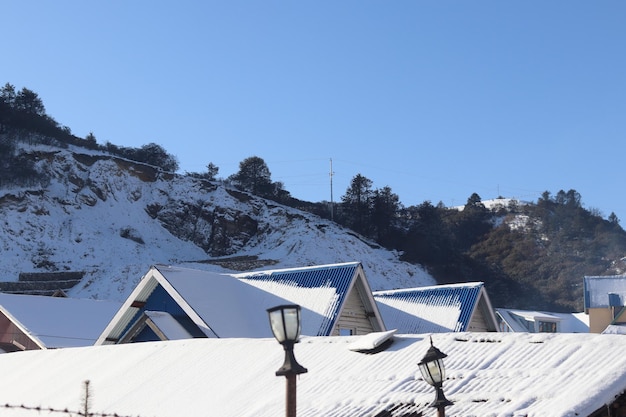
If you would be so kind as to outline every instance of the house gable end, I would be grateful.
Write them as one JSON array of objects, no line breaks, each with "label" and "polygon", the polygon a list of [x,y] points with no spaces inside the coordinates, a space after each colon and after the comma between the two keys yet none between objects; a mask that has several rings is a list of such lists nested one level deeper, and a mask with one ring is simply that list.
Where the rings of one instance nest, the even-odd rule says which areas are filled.
[{"label": "house gable end", "polygon": [[31,350],[46,349],[46,346],[37,338],[31,335],[25,327],[8,312],[4,308],[0,307],[0,343],[5,351],[18,350]]},{"label": "house gable end", "polygon": [[98,339],[95,345],[113,344],[122,343],[122,340],[129,341],[133,339],[126,334],[137,325],[145,311],[152,310],[168,312],[177,318],[180,324],[191,334],[197,337],[208,337],[206,329],[210,329],[172,286],[156,266],[153,266],[142,279]]},{"label": "house gable end", "polygon": [[[385,331],[386,329],[377,305],[363,269],[359,263],[348,292],[348,298],[342,307],[341,316],[342,320],[345,315],[350,315],[349,320],[354,321],[355,317],[359,317],[360,327],[356,327],[358,334],[363,334],[371,332],[378,332]],[[332,333],[338,335],[338,328]]]},{"label": "house gable end", "polygon": [[352,334],[358,335],[367,334],[373,332],[380,332],[386,330],[369,286],[365,277],[364,270],[360,266],[356,270],[345,301],[341,307],[340,315],[332,332],[333,335],[341,335],[343,329],[350,329]]},{"label": "house gable end", "polygon": [[[127,327],[123,331],[118,343],[127,343],[141,341],[146,341],[169,340],[169,338],[151,318],[150,313],[157,312],[167,316],[181,328],[182,328],[189,338],[196,337],[207,337],[204,333],[194,322],[189,316],[181,305],[159,284],[155,288],[146,301],[142,302],[133,301],[132,305],[137,311]],[[149,332],[147,328],[152,329]]]},{"label": "house gable end", "polygon": [[120,343],[174,340],[178,339],[200,337],[205,337],[196,326],[196,332],[201,334],[191,334],[181,323],[180,317],[176,318],[166,312],[144,311],[142,315],[126,333],[120,341]]},{"label": "house gable end", "polygon": [[158,276],[160,273],[152,266],[138,284],[106,327],[94,345],[117,344],[128,329],[140,316],[140,309],[154,289],[159,285]]},{"label": "house gable end", "polygon": [[484,286],[481,286],[469,323],[467,327],[467,331],[478,332],[496,332],[498,328],[494,311]]}]

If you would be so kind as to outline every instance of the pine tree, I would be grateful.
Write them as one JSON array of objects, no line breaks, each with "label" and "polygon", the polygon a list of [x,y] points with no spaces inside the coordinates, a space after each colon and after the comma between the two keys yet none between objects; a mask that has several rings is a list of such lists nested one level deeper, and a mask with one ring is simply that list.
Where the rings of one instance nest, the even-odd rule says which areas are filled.
[{"label": "pine tree", "polygon": [[342,201],[341,210],[342,208],[342,223],[356,231],[369,237],[372,200],[373,195],[372,186],[372,181],[358,173],[352,180],[350,185],[346,191],[345,195],[341,197]]},{"label": "pine tree", "polygon": [[230,176],[229,178],[237,188],[262,197],[271,197],[273,194],[274,188],[272,184],[270,171],[263,159],[257,156],[252,156],[240,162],[239,169],[237,173]]},{"label": "pine tree", "polygon": [[392,233],[394,222],[401,207],[398,195],[392,192],[391,187],[387,186],[380,189],[376,189],[373,194],[372,205],[372,224],[374,228],[374,234],[377,242],[385,246],[390,246],[391,242]]},{"label": "pine tree", "polygon": [[24,87],[17,94],[14,101],[14,107],[16,110],[31,114],[39,115],[41,116],[45,115],[45,109],[42,101],[39,97],[35,92]]}]

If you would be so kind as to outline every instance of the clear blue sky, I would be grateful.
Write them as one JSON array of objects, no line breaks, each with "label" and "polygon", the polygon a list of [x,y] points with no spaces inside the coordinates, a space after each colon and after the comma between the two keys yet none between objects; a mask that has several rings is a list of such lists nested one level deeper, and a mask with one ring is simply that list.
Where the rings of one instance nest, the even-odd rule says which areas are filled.
[{"label": "clear blue sky", "polygon": [[499,195],[535,201],[543,191],[578,190],[586,207],[598,209],[606,216],[615,211],[626,228],[626,196],[623,189],[626,122],[626,3],[622,0],[584,1],[257,1],[21,1],[5,1],[2,8],[2,59],[0,83],[29,88],[39,94],[49,115],[81,138],[93,131],[98,142],[137,147],[154,141],[177,157],[182,171],[202,172],[210,161],[220,168],[219,177],[231,176],[246,157],[259,156],[266,161],[274,181],[282,181],[294,197],[310,201],[330,200],[330,163],[333,159],[333,197],[337,202],[357,173],[372,179],[374,188],[391,187],[406,207],[426,201],[461,206],[474,191],[485,200]]}]

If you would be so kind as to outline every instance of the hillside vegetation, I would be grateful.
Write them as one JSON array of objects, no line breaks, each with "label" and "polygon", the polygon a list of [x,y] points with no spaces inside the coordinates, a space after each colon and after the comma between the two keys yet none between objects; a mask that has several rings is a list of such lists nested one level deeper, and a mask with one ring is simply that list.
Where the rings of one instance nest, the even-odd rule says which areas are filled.
[{"label": "hillside vegetation", "polygon": [[[407,250],[407,257],[426,264],[433,275],[440,281],[455,281],[457,276],[464,279],[485,281],[490,295],[498,306],[517,308],[562,311],[581,311],[583,306],[582,278],[587,275],[621,274],[624,270],[623,258],[626,248],[626,235],[616,220],[608,221],[582,207],[578,193],[571,189],[567,192],[560,191],[553,197],[547,192],[534,204],[513,204],[487,211],[481,203],[468,203],[463,211],[439,210],[436,216],[443,227],[437,230],[430,229],[430,236],[437,236],[436,240],[444,243],[434,252],[434,259],[424,260],[422,255],[429,252],[428,248],[420,253]],[[419,241],[426,246],[428,239],[424,234]]]},{"label": "hillside vegetation", "polygon": [[[208,183],[218,181],[223,185],[317,215],[326,221],[331,220],[388,249],[398,251],[404,261],[421,265],[441,283],[484,281],[494,306],[501,307],[562,311],[580,311],[582,307],[582,280],[585,275],[619,274],[625,271],[626,235],[613,212],[605,220],[600,213],[584,208],[582,198],[576,190],[545,192],[534,202],[522,202],[502,198],[487,206],[477,194],[472,194],[463,208],[451,208],[425,201],[421,205],[404,207],[390,188],[374,189],[372,181],[357,173],[340,201],[332,205],[328,202],[307,202],[294,199],[281,183],[272,181],[269,168],[261,158],[253,155],[240,163],[240,171],[227,178],[218,178],[219,167],[208,162],[206,172],[183,174],[187,178]],[[157,144],[151,143],[138,148],[126,148],[107,143],[100,146],[92,133],[86,139],[73,136],[69,128],[60,125],[45,113],[45,109],[37,94],[25,88],[19,91],[7,83],[0,91],[0,186],[45,187],[52,178],[36,165],[43,155],[20,152],[18,143],[43,144],[60,148],[76,146],[151,165],[158,172],[174,172],[178,170],[177,160]],[[152,216],[164,222],[162,207],[150,206],[145,209]],[[201,214],[205,207],[191,205],[186,212],[191,217],[196,209]],[[228,228],[251,227],[243,222],[234,222]],[[137,242],[141,232],[127,231]],[[205,246],[204,250],[211,256],[211,246]],[[169,224],[173,231],[181,226]]]},{"label": "hillside vegetation", "polygon": [[553,195],[546,191],[533,203],[500,198],[489,202],[488,209],[477,194],[471,195],[463,208],[447,208],[440,204],[436,206],[427,201],[417,206],[405,207],[397,205],[381,233],[379,228],[381,215],[376,215],[378,191],[372,192],[372,201],[360,215],[366,219],[357,221],[345,214],[337,216],[338,222],[350,225],[363,234],[377,240],[386,247],[402,250],[404,260],[424,265],[431,275],[441,283],[484,281],[494,305],[500,307],[560,311],[582,311],[583,305],[582,281],[585,275],[621,274],[626,270],[623,258],[626,253],[626,234],[619,224],[619,220],[612,212],[607,221],[599,213],[583,208],[581,195],[574,190],[560,191]]}]

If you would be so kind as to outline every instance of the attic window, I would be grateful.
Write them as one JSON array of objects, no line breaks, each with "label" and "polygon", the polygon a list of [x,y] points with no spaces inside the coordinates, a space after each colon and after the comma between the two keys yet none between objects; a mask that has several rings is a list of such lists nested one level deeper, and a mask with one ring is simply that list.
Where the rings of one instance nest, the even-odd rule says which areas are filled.
[{"label": "attic window", "polygon": [[339,336],[351,336],[356,334],[356,333],[355,329],[351,328],[340,328],[339,331]]}]

